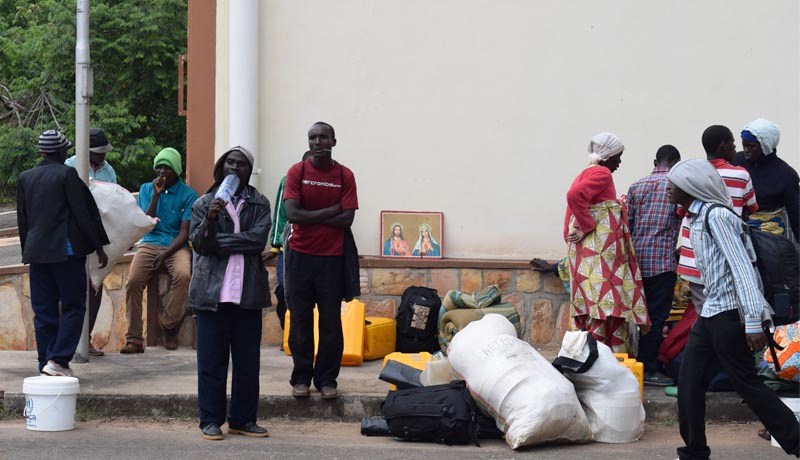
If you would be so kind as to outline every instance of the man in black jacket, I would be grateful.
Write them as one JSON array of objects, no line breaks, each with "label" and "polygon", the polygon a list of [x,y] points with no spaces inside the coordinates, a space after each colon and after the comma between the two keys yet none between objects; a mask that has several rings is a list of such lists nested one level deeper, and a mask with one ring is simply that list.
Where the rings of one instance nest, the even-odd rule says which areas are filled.
[{"label": "man in black jacket", "polygon": [[[198,398],[200,426],[203,438],[209,440],[223,440],[221,425],[228,421],[228,433],[254,437],[268,437],[268,430],[256,424],[259,390],[260,349],[262,328],[261,310],[270,305],[268,278],[261,256],[270,228],[270,205],[268,199],[248,184],[253,168],[253,155],[243,147],[233,147],[221,156],[214,168],[214,185],[193,204],[190,228],[190,239],[195,254],[187,304],[194,309],[197,319]],[[238,187],[223,199],[216,194],[228,175],[238,176]],[[228,413],[226,393],[229,362],[233,363],[230,409]]]},{"label": "man in black jacket", "polygon": [[[34,313],[34,321],[40,373],[53,376],[72,376],[69,365],[80,339],[86,307],[87,278],[85,269],[86,255],[97,252],[100,269],[109,261],[102,247],[109,242],[93,197],[74,169],[63,164],[72,145],[59,131],[49,130],[39,135],[38,146],[43,160],[33,168],[23,172],[19,178],[17,192],[17,214],[23,264],[29,264],[31,303]],[[59,316],[59,302],[62,310]]]}]

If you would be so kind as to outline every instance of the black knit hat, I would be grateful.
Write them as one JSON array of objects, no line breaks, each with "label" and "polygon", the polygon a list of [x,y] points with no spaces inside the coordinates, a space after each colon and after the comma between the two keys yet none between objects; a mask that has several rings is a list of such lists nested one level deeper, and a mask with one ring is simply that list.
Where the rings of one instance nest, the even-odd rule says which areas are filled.
[{"label": "black knit hat", "polygon": [[54,153],[63,150],[69,150],[73,145],[62,133],[55,130],[48,130],[39,135],[38,142],[38,147],[41,153]]}]

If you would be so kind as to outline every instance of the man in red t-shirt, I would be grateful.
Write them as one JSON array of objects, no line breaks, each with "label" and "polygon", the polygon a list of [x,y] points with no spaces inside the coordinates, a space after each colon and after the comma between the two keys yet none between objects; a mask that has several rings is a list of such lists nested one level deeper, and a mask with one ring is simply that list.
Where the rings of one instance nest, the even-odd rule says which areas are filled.
[{"label": "man in red t-shirt", "polygon": [[[344,248],[345,229],[351,227],[358,204],[355,179],[352,171],[332,159],[332,149],[337,143],[332,125],[318,121],[307,131],[311,158],[293,165],[287,172],[284,195],[287,218],[292,225],[288,240],[289,253],[285,257],[286,297],[291,313],[291,324],[289,340],[294,366],[290,381],[293,396],[300,398],[308,397],[311,383],[320,391],[323,399],[337,398],[337,382],[343,349],[340,302],[344,296],[345,275]],[[313,309],[316,304],[319,314],[319,352],[314,363]]]}]

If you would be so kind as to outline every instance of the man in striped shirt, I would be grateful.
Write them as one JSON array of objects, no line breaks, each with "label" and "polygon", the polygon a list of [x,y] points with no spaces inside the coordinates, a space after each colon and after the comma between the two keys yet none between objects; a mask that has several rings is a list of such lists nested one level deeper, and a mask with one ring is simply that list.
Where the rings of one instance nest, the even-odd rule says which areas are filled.
[{"label": "man in striped shirt", "polygon": [[[715,146],[706,146],[704,142],[706,152],[708,160],[722,178],[728,192],[733,205],[733,210],[740,216],[745,217],[750,213],[758,210],[755,194],[750,176],[746,169],[730,164],[735,155],[735,149],[728,145],[719,144]],[[680,277],[690,283],[693,302],[698,313],[699,313],[705,297],[703,293],[703,285],[695,260],[695,255],[689,235],[689,224],[688,219],[684,217],[681,229],[680,257],[677,272]],[[733,138],[730,130],[726,126],[715,125],[707,129],[714,139],[727,139],[728,134]],[[683,215],[686,211],[681,207],[678,214]]]},{"label": "man in striped shirt", "polygon": [[[681,460],[709,460],[710,451],[705,434],[705,384],[707,369],[716,361],[729,375],[734,388],[763,423],[787,453],[800,457],[800,425],[792,412],[758,376],[753,361],[753,353],[762,350],[767,342],[761,327],[763,309],[766,302],[759,289],[755,271],[742,241],[743,222],[730,208],[726,186],[711,164],[703,160],[696,159],[679,162],[668,174],[668,191],[671,202],[685,206],[690,227],[690,237],[695,249],[697,266],[706,289],[707,298],[690,334],[678,383],[678,400],[680,432],[686,446],[676,449]],[[709,144],[715,149],[721,144],[725,150],[734,148],[733,136],[720,130],[707,130],[703,137],[704,145]]]}]

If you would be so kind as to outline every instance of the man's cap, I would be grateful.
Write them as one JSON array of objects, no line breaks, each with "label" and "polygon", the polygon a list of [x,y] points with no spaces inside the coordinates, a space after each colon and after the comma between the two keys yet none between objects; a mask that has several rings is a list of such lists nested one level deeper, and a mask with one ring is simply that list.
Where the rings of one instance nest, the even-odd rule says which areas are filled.
[{"label": "man's cap", "polygon": [[168,147],[161,150],[154,159],[153,165],[154,169],[161,165],[165,165],[169,167],[178,175],[180,175],[182,171],[181,157],[177,150]]},{"label": "man's cap", "polygon": [[108,140],[103,129],[101,128],[91,128],[89,132],[90,136],[90,152],[99,153],[106,153],[114,149]]},{"label": "man's cap", "polygon": [[63,150],[67,150],[71,148],[72,144],[61,132],[54,130],[47,130],[40,134],[38,140],[38,147],[41,153],[54,153]]}]

